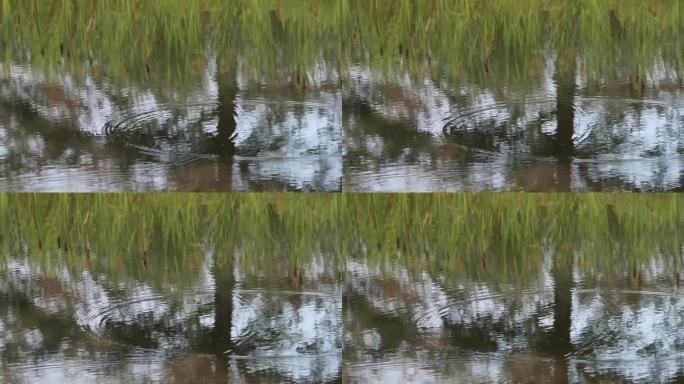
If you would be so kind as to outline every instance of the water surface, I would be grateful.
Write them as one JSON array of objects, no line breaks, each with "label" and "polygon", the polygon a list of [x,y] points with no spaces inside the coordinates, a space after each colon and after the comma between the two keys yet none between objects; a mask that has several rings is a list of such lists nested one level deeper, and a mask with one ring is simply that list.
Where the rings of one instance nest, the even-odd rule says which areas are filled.
[{"label": "water surface", "polygon": [[278,277],[259,277],[235,265],[215,265],[212,255],[207,254],[195,276],[180,283],[170,279],[157,285],[150,281],[131,279],[113,280],[106,272],[88,269],[77,275],[64,270],[47,271],[31,265],[30,258],[12,257],[3,268],[1,294],[3,298],[0,310],[0,354],[3,362],[2,381],[15,383],[92,382],[214,382],[265,383],[300,382],[305,383],[338,382],[341,370],[342,335],[341,330],[341,285],[335,281],[322,263],[307,270],[308,276],[291,277],[286,267],[278,272]]},{"label": "water surface", "polygon": [[522,281],[491,281],[463,276],[456,271],[442,272],[413,271],[399,267],[380,268],[363,259],[350,261],[344,307],[345,346],[343,381],[351,383],[378,383],[394,381],[412,383],[488,382],[546,382],[550,383],[623,382],[679,382],[684,374],[682,359],[684,345],[681,334],[684,299],[678,282],[669,268],[658,266],[655,257],[653,270],[643,274],[618,269],[601,278],[589,277],[573,264],[557,266],[552,250],[545,257],[539,270]]},{"label": "water surface", "polygon": [[681,195],[671,194],[311,194],[142,194],[0,194],[0,255],[0,381],[14,383],[55,382],[236,382],[240,383],[401,382],[424,383],[475,382],[678,382],[684,378],[683,295],[681,288],[684,214]]},{"label": "water surface", "polygon": [[343,87],[344,164],[343,189],[349,191],[682,191],[684,147],[682,140],[684,93],[680,47],[682,9],[679,3],[667,1],[625,5],[610,1],[544,2],[531,1],[517,7],[507,2],[434,1],[423,4],[377,4],[366,12],[355,26],[358,36]]},{"label": "water surface", "polygon": [[335,89],[299,92],[286,86],[264,88],[247,84],[245,79],[217,79],[215,67],[208,66],[198,81],[180,85],[193,90],[180,96],[173,87],[163,87],[162,94],[155,94],[149,86],[123,86],[85,74],[85,78],[77,80],[65,72],[52,78],[30,66],[9,65],[0,67],[0,120],[2,157],[0,185],[7,191],[81,191],[334,191],[340,189],[341,159],[340,100]]},{"label": "water surface", "polygon": [[681,191],[684,177],[683,96],[681,40],[684,10],[678,0],[656,0],[649,2],[531,0],[521,5],[505,0],[494,0],[485,5],[473,0],[387,1],[367,3],[355,0],[306,0],[299,3],[237,0],[229,5],[214,0],[172,1],[165,7],[131,0],[93,5],[83,0],[69,0],[42,7],[32,3],[7,3],[0,11],[3,22],[0,49],[0,191],[612,191]]}]

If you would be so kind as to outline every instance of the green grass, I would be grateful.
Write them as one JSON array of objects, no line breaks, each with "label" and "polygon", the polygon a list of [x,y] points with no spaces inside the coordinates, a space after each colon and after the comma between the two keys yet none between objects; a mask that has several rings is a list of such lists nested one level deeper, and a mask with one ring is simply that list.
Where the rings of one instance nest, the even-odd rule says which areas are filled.
[{"label": "green grass", "polygon": [[523,1],[505,0],[485,1],[463,0],[427,0],[421,1],[349,0],[352,4],[348,9],[344,35],[355,36],[348,51],[350,60],[368,60],[374,66],[386,72],[401,74],[404,70],[415,75],[419,81],[427,74],[436,79],[446,79],[451,83],[467,80],[501,87],[513,82],[518,89],[522,84],[539,82],[544,69],[544,59],[548,51],[572,50],[582,62],[582,69],[590,78],[613,80],[623,74],[644,76],[655,69],[655,64],[664,64],[677,70],[680,80],[682,63],[681,36],[684,25],[684,8],[679,0],[629,1],[605,0],[531,0]]},{"label": "green grass", "polygon": [[592,78],[605,79],[645,77],[658,63],[673,68],[681,79],[683,53],[681,35],[684,24],[684,7],[681,0],[490,0],[234,0],[155,1],[130,0],[0,0],[0,54],[6,60],[23,61],[29,52],[32,64],[46,68],[66,68],[75,73],[87,71],[144,82],[183,79],[200,75],[206,64],[208,48],[219,57],[219,67],[229,71],[235,68],[238,55],[244,60],[241,70],[252,79],[283,79],[310,71],[324,60],[343,74],[350,64],[363,60],[390,76],[408,71],[419,80],[426,75],[452,83],[467,80],[490,84],[533,84],[539,81],[547,52],[561,49],[576,52],[582,60],[582,70]]},{"label": "green grass", "polygon": [[616,265],[628,263],[636,268],[648,268],[654,258],[662,259],[677,272],[681,264],[684,221],[684,197],[674,194],[517,194],[510,193],[440,194],[173,194],[0,194],[0,213],[2,252],[4,256],[27,257],[33,262],[52,267],[65,266],[76,272],[90,268],[104,271],[112,278],[123,277],[159,281],[196,276],[204,259],[202,249],[212,246],[220,260],[232,257],[239,250],[247,267],[257,271],[279,262],[303,266],[322,253],[343,271],[346,258],[362,257],[379,266],[401,265],[411,270],[463,275],[489,281],[521,281],[539,271],[545,249],[553,249],[559,258],[577,253],[579,265],[588,273],[610,274]]},{"label": "green grass", "polygon": [[41,0],[0,0],[0,34],[0,51],[5,60],[26,61],[28,53],[34,66],[46,68],[65,68],[76,73],[88,71],[116,78],[145,82],[167,80],[176,81],[201,76],[206,65],[208,48],[218,56],[220,70],[233,70],[239,53],[244,61],[243,70],[257,79],[269,76],[279,80],[294,73],[306,71],[319,62],[323,55],[334,54],[333,21],[327,10],[338,2],[331,0],[234,0],[230,1],[210,0],[181,1],[177,0],[148,1],[144,0],[59,0],[46,2]]},{"label": "green grass", "polygon": [[[85,74],[157,86],[189,84],[203,76],[210,52],[215,53],[221,71],[242,71],[249,79],[282,81],[312,70],[324,60],[343,76],[350,65],[362,60],[389,77],[407,72],[419,80],[427,75],[451,85],[472,81],[502,89],[513,84],[516,90],[540,82],[547,53],[559,51],[582,60],[580,70],[595,79],[641,79],[659,63],[674,69],[681,81],[684,8],[682,0],[418,0],[160,0],[0,0],[0,59],[5,62],[29,62],[38,70],[73,73],[77,80]],[[609,271],[616,261],[645,267],[652,256],[666,257],[676,270],[681,263],[682,199],[676,195],[555,195],[479,194],[383,195],[171,194],[34,195],[0,194],[0,238],[4,255],[25,255],[44,265],[66,264],[73,270],[98,267],[113,276],[165,279],[196,274],[203,260],[202,247],[211,244],[224,259],[240,249],[257,269],[278,258],[303,263],[323,251],[343,264],[344,258],[363,256],[376,263],[403,264],[415,270],[445,271],[490,279],[518,279],[540,268],[544,247],[552,247],[564,255],[580,249],[580,263],[587,271]]]}]

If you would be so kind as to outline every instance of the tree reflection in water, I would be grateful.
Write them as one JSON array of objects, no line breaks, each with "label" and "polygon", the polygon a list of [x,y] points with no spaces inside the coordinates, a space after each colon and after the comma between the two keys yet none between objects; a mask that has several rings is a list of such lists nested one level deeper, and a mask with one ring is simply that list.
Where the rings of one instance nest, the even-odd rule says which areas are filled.
[{"label": "tree reflection in water", "polygon": [[[2,318],[4,380],[35,381],[40,377],[52,380],[59,377],[74,382],[117,380],[183,382],[336,382],[341,368],[341,290],[332,283],[322,283],[331,272],[314,268],[303,272],[307,275],[300,287],[288,285],[287,280],[267,279],[240,268],[231,257],[214,257],[209,254],[201,277],[189,286],[168,284],[160,291],[143,282],[112,282],[87,273],[80,277],[62,273],[50,278],[20,259],[12,259],[10,268],[4,272]],[[78,366],[85,366],[87,371],[73,370]]]}]

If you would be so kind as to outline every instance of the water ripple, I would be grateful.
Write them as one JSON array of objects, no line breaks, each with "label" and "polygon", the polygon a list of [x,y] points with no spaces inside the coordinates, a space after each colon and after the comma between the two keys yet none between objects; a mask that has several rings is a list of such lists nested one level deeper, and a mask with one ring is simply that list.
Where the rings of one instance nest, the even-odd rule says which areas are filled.
[{"label": "water ripple", "polygon": [[550,95],[527,98],[519,102],[495,102],[455,111],[455,115],[444,120],[443,133],[458,145],[473,152],[491,156],[512,157],[519,160],[525,159],[547,161],[557,159],[560,146],[564,146],[557,130],[557,111],[558,103],[566,102],[573,112],[572,158],[575,162],[588,163],[682,160],[684,151],[684,139],[680,137],[676,128],[680,125],[681,105],[672,102],[644,99],[617,98],[605,96],[584,97],[580,96],[570,99],[560,99]]}]

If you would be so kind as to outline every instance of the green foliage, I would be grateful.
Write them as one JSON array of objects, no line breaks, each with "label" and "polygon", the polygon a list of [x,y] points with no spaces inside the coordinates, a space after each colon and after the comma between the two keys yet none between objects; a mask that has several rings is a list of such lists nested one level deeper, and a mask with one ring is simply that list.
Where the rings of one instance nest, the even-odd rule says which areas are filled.
[{"label": "green foliage", "polygon": [[617,263],[628,263],[636,268],[647,268],[655,257],[662,259],[677,271],[681,263],[684,220],[683,197],[676,194],[527,194],[501,193],[451,194],[123,194],[0,194],[0,222],[2,229],[2,254],[6,256],[28,256],[32,261],[48,266],[65,265],[76,271],[88,268],[105,271],[113,277],[123,276],[160,281],[196,276],[204,260],[204,250],[210,247],[221,260],[241,254],[247,269],[260,270],[282,261],[301,266],[311,262],[313,256],[323,254],[343,271],[345,259],[362,257],[379,266],[403,265],[410,270],[465,275],[491,281],[521,281],[540,269],[545,250],[552,250],[559,257],[579,254],[579,264],[589,273],[610,273]]},{"label": "green foliage", "polygon": [[517,84],[538,81],[544,69],[545,55],[549,50],[563,49],[578,52],[586,73],[602,79],[626,74],[644,76],[658,64],[665,64],[682,74],[681,32],[684,27],[684,9],[681,0],[530,0],[521,2],[516,0],[235,0],[157,1],[135,0],[0,0],[0,52],[6,60],[29,60],[37,66],[63,66],[76,72],[85,68],[94,72],[146,81],[153,79],[176,79],[199,75],[206,65],[209,50],[218,56],[221,70],[233,69],[238,53],[244,61],[241,69],[252,78],[268,77],[281,79],[314,69],[324,61],[342,73],[352,63],[366,60],[389,75],[407,71],[419,79],[427,75],[452,81],[466,79],[495,84],[515,80]]},{"label": "green foliage", "polygon": [[[368,60],[375,66],[390,72],[399,67],[421,78],[427,74],[436,79],[446,78],[454,82],[464,78],[490,84],[497,84],[515,81],[518,88],[521,83],[539,81],[543,72],[545,55],[550,51],[573,50],[582,61],[584,71],[595,78],[612,78],[624,72],[643,76],[655,68],[655,64],[665,64],[680,70],[682,62],[681,33],[684,26],[684,10],[680,0],[628,1],[606,0],[530,0],[524,2],[511,0],[478,1],[474,0],[430,0],[416,1],[372,0],[348,0],[354,4],[349,7],[344,34],[353,36],[350,61]],[[433,73],[424,73],[426,67]]]},{"label": "green foliage", "polygon": [[30,60],[34,65],[46,67],[60,65],[74,72],[88,70],[113,76],[143,81],[166,79],[178,80],[201,75],[206,65],[208,48],[218,56],[221,70],[233,69],[239,52],[244,62],[244,68],[255,76],[285,77],[289,72],[305,71],[317,64],[323,54],[334,52],[334,42],[330,36],[334,32],[333,20],[327,10],[337,2],[324,0],[277,1],[273,0],[204,0],[190,1],[168,0],[155,1],[137,0],[59,0],[46,2],[41,0],[2,0],[0,51],[5,58],[18,61]]}]

